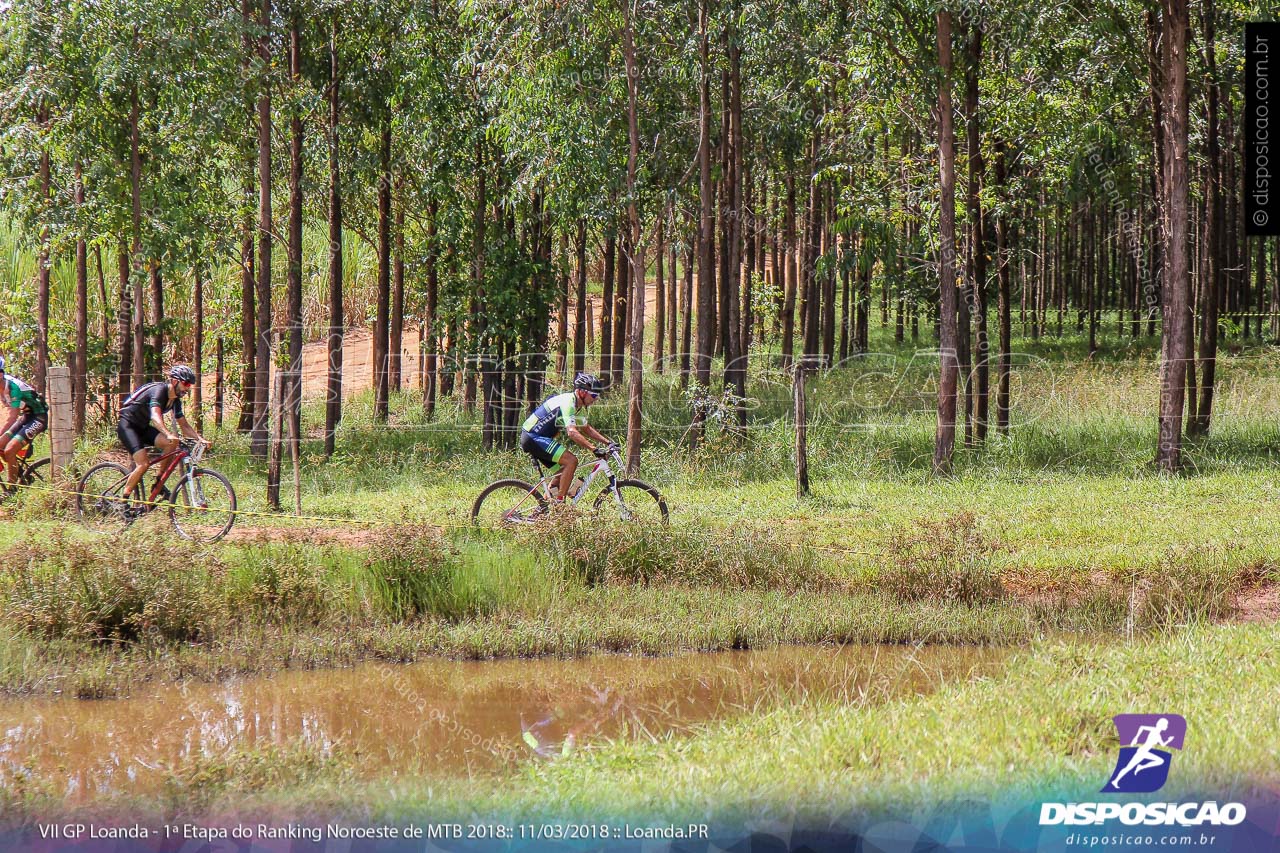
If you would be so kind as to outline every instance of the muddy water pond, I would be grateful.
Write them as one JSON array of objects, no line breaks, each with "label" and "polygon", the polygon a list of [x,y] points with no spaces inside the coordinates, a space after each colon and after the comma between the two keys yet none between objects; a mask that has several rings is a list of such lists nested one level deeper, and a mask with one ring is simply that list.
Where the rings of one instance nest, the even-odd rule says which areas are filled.
[{"label": "muddy water pond", "polygon": [[948,683],[992,675],[999,670],[1007,650],[969,647],[849,647],[839,648],[785,647],[765,650],[648,658],[614,656],[473,662],[434,660],[408,665],[367,664],[348,670],[294,671],[218,684],[187,684],[146,689],[127,699],[88,701],[67,698],[0,700],[0,778],[29,772],[55,782],[73,803],[113,794],[153,792],[171,771],[203,756],[216,756],[228,751],[300,743],[347,757],[361,776],[392,776],[404,773],[470,774],[495,771],[524,760],[550,760],[607,738],[659,737],[805,698],[862,704],[931,692]]}]

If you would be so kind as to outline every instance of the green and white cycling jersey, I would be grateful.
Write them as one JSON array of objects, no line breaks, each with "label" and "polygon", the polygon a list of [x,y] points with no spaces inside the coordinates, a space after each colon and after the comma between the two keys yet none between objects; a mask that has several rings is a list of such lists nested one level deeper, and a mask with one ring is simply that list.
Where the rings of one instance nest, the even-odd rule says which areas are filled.
[{"label": "green and white cycling jersey", "polygon": [[571,391],[551,397],[538,406],[522,425],[523,430],[533,436],[541,438],[551,438],[570,427],[582,426],[588,424],[586,408],[578,408],[575,393]]},{"label": "green and white cycling jersey", "polygon": [[30,385],[18,377],[11,375],[6,375],[5,380],[7,384],[11,408],[18,409],[25,404],[30,410],[33,415],[43,415],[48,413],[48,407],[43,397]]}]

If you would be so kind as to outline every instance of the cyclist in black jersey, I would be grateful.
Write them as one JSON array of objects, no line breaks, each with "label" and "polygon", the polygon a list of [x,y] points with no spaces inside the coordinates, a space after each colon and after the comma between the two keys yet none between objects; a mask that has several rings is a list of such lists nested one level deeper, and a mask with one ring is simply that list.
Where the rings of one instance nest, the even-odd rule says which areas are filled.
[{"label": "cyclist in black jersey", "polygon": [[149,383],[140,387],[127,397],[121,407],[117,435],[135,464],[123,488],[123,495],[131,495],[150,466],[147,448],[153,445],[165,453],[175,449],[179,440],[166,426],[165,415],[171,413],[184,436],[209,444],[186,418],[181,399],[189,392],[197,379],[194,371],[186,365],[175,365],[168,371],[168,380]]}]

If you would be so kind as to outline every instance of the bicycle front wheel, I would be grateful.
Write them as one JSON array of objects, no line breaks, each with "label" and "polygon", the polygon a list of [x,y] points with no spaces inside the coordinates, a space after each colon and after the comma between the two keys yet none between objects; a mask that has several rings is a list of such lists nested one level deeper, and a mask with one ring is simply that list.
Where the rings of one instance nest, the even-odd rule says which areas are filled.
[{"label": "bicycle front wheel", "polygon": [[594,508],[597,513],[610,507],[616,510],[623,522],[644,524],[649,523],[667,525],[669,518],[668,509],[664,499],[656,489],[639,480],[621,480],[616,483],[616,493],[614,488],[607,488],[598,495],[594,503]]},{"label": "bicycle front wheel", "polygon": [[202,543],[212,543],[224,537],[234,524],[237,505],[235,493],[228,479],[220,473],[210,469],[194,468],[191,472],[183,476],[174,489],[169,510],[170,520],[179,534],[189,540]]},{"label": "bicycle front wheel", "polygon": [[485,488],[474,502],[471,512],[472,525],[489,529],[497,529],[532,524],[546,512],[547,501],[534,486],[522,481],[512,479],[496,481]]},{"label": "bicycle front wheel", "polygon": [[[122,529],[128,523],[127,506],[122,490],[129,473],[124,466],[113,462],[104,462],[92,467],[78,483],[76,501],[77,512],[82,523],[91,529],[100,532],[112,532]],[[142,499],[141,488],[135,490],[135,498]]]},{"label": "bicycle front wheel", "polygon": [[24,484],[41,486],[45,485],[49,473],[50,457],[44,457],[27,466],[24,471],[21,479]]}]

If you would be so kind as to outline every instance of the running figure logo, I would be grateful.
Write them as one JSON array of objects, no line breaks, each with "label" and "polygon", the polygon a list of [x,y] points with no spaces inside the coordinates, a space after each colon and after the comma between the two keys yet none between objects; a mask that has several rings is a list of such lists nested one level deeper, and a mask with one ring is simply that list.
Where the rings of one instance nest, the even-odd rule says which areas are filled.
[{"label": "running figure logo", "polygon": [[1172,756],[1170,749],[1183,749],[1187,725],[1183,716],[1172,714],[1122,714],[1113,717],[1121,745],[1115,769],[1102,792],[1147,793],[1157,791],[1167,782]]}]

